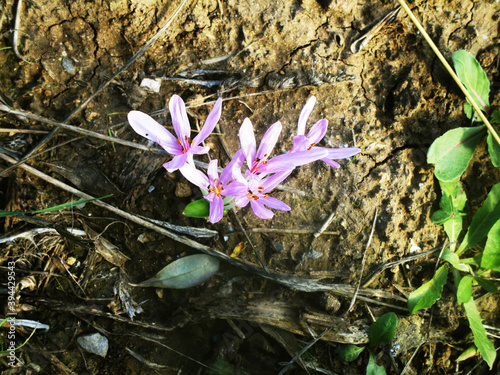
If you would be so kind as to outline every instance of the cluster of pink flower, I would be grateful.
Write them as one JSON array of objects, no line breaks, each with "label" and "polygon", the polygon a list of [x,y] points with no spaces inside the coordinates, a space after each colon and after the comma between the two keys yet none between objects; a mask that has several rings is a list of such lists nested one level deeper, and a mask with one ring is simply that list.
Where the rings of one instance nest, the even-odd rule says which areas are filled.
[{"label": "cluster of pink flower", "polygon": [[[276,122],[267,130],[257,148],[253,127],[249,119],[245,119],[239,131],[241,148],[219,175],[217,160],[211,160],[206,174],[195,168],[193,155],[207,154],[210,148],[199,145],[211,133],[219,120],[221,115],[222,100],[218,99],[201,130],[195,138],[191,140],[191,129],[183,100],[175,94],[170,100],[169,106],[176,137],[148,115],[138,111],[131,111],[128,115],[129,123],[138,134],[158,144],[173,156],[172,160],[164,165],[168,172],[179,170],[187,180],[209,193],[204,196],[210,203],[209,221],[215,223],[223,217],[224,207],[223,196],[234,197],[234,203],[240,207],[244,207],[249,203],[257,216],[263,219],[271,219],[274,214],[269,208],[288,212],[290,207],[281,201],[267,194],[289,176],[295,167],[320,160],[335,168],[341,166],[332,159],[342,159],[350,157],[360,152],[360,148],[325,148],[316,146],[326,134],[328,123],[326,119],[319,120],[305,136],[306,123],[316,101],[314,96],[308,100],[299,117],[297,135],[293,138],[294,145],[288,153],[269,158],[282,129],[281,122]],[[243,175],[242,169],[245,159],[248,168]]]}]

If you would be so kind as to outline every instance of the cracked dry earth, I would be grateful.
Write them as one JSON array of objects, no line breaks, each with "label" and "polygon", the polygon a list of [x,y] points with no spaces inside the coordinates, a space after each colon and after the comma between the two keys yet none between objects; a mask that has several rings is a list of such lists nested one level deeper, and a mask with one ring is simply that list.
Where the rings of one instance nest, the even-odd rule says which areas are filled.
[{"label": "cracked dry earth", "polygon": [[[257,219],[247,206],[236,213],[245,228],[259,228],[249,234],[256,252],[248,248],[240,256],[242,262],[260,267],[257,252],[268,269],[284,275],[323,279],[331,283],[356,285],[376,209],[375,231],[366,255],[366,272],[379,265],[444,245],[443,231],[429,219],[439,204],[432,167],[426,163],[426,151],[433,140],[451,128],[469,125],[462,111],[463,97],[403,11],[354,54],[350,48],[355,39],[398,5],[389,1],[312,0],[281,2],[271,1],[189,0],[166,32],[141,56],[70,121],[72,125],[145,144],[126,124],[126,113],[132,109],[155,114],[158,121],[170,126],[170,118],[163,110],[173,93],[194,105],[189,111],[191,123],[202,125],[212,103],[217,96],[225,98],[218,136],[208,138],[214,157],[226,164],[239,147],[237,133],[245,117],[252,119],[258,139],[276,120],[284,123],[276,154],[290,150],[300,110],[312,94],[318,99],[308,125],[326,117],[330,126],[323,147],[361,147],[362,153],[335,170],[320,162],[297,169],[273,195],[292,207],[292,212],[278,212],[270,222]],[[58,246],[36,250],[29,242],[10,245],[2,250],[2,263],[9,257],[19,258],[26,272],[48,270],[66,275],[66,269],[51,266],[56,258],[75,261],[69,270],[77,280],[86,281],[84,294],[68,279],[57,280],[35,275],[36,288],[22,296],[19,302],[31,307],[23,316],[52,325],[48,333],[37,333],[20,357],[33,373],[142,374],[217,373],[150,340],[154,339],[210,367],[223,363],[253,374],[276,374],[311,338],[308,327],[317,333],[334,324],[366,330],[372,318],[394,310],[401,319],[399,351],[391,363],[387,354],[379,359],[389,373],[399,373],[423,337],[431,330],[428,343],[420,348],[408,371],[415,374],[453,373],[456,357],[471,343],[463,315],[448,288],[437,305],[430,329],[426,318],[408,318],[403,297],[433,274],[435,258],[424,258],[382,271],[368,286],[400,297],[386,300],[392,307],[359,301],[343,321],[334,320],[348,306],[350,298],[326,292],[301,292],[224,263],[216,276],[200,286],[185,290],[127,289],[144,310],[131,325],[121,309],[113,290],[125,278],[138,282],[148,278],[177,257],[195,253],[193,249],[118,218],[102,209],[88,205],[81,209],[43,218],[65,226],[92,227],[131,259],[120,269],[70,239],[56,241]],[[165,24],[180,2],[111,0],[107,2],[37,0],[22,3],[19,48],[26,61],[19,61],[11,49],[0,49],[0,89],[15,107],[61,122],[125,64]],[[180,225],[218,230],[217,240],[199,240],[228,254],[243,238],[236,217],[229,215],[216,225],[180,215],[185,205],[201,195],[177,173],[169,174],[160,166],[167,158],[92,138],[81,138],[35,158],[30,164],[97,197],[114,192],[107,202],[135,214]],[[476,56],[494,83],[498,78],[500,5],[494,1],[439,1],[411,3],[412,8],[445,56],[464,48]],[[18,169],[2,179],[2,206],[21,211],[53,206],[74,197]],[[316,344],[288,373],[321,373],[357,374],[365,372],[367,355],[347,364],[337,360],[332,351],[342,343],[366,344],[366,334],[353,339],[330,336]],[[465,176],[471,195],[471,212],[499,177],[498,172],[486,167],[486,153],[480,149]],[[74,337],[98,331],[108,336],[110,348],[105,359],[79,350]],[[38,134],[16,135],[1,133],[2,145],[21,157],[44,137]],[[0,47],[12,46],[11,33],[17,4],[2,3]],[[484,299],[479,306],[486,324],[499,326],[498,301]],[[51,130],[47,125],[2,115],[0,127]],[[4,221],[5,235],[37,227],[16,220]],[[143,78],[161,78],[160,93],[148,92],[138,86]],[[110,183],[83,184],[86,168],[109,178]],[[77,137],[63,131],[49,143],[51,147]],[[314,240],[313,235],[333,212],[333,220],[325,233]],[[467,373],[477,362],[477,357],[457,366]],[[492,106],[499,102],[498,89],[493,86]],[[106,313],[126,318],[121,321],[102,316]]]}]

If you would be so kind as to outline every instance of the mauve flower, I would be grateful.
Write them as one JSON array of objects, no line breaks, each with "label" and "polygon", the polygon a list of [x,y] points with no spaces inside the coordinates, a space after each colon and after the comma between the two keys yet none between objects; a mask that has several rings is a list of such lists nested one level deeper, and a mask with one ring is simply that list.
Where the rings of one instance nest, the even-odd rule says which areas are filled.
[{"label": "mauve flower", "polygon": [[239,133],[240,142],[243,152],[244,157],[246,158],[248,170],[246,172],[247,175],[252,175],[274,173],[294,170],[295,167],[309,163],[327,156],[327,152],[322,150],[316,150],[308,152],[300,152],[303,150],[298,150],[293,154],[283,154],[269,159],[271,153],[276,143],[282,128],[282,124],[278,121],[270,127],[263,136],[258,149],[256,147],[256,142],[252,123],[247,117],[240,128]]},{"label": "mauve flower", "polygon": [[293,139],[294,145],[290,151],[291,154],[307,152],[311,152],[319,150],[325,150],[328,154],[318,160],[323,161],[332,167],[339,168],[340,164],[331,159],[344,159],[352,156],[362,151],[358,148],[332,148],[316,147],[315,145],[323,139],[327,131],[328,125],[328,121],[324,119],[319,120],[316,124],[312,126],[306,137],[305,134],[306,122],[316,102],[316,98],[313,95],[307,102],[300,114],[298,123],[297,134]]},{"label": "mauve flower", "polygon": [[218,99],[214,107],[208,116],[204,125],[196,137],[191,141],[191,129],[183,100],[178,95],[173,95],[169,102],[169,107],[172,119],[173,126],[177,137],[173,136],[170,132],[148,115],[139,111],[131,111],[128,115],[128,120],[133,129],[140,135],[148,139],[157,143],[169,153],[174,156],[172,160],[162,165],[170,172],[180,169],[187,164],[194,165],[193,154],[207,154],[210,148],[199,146],[202,141],[208,137],[213,130],[220,118],[221,112],[222,100]]},{"label": "mauve flower", "polygon": [[219,177],[217,160],[212,160],[208,165],[207,175],[188,164],[187,164],[179,170],[185,178],[202,189],[210,192],[203,197],[210,202],[209,218],[209,222],[214,223],[222,219],[224,211],[224,204],[222,196],[239,196],[247,193],[248,189],[247,185],[238,181],[230,182],[233,178],[233,169],[236,163],[241,159],[237,153],[231,162],[224,168]]},{"label": "mauve flower", "polygon": [[285,211],[291,211],[290,207],[281,201],[268,195],[268,193],[276,187],[280,183],[289,176],[293,169],[287,171],[281,172],[262,178],[259,176],[251,176],[250,180],[248,181],[243,177],[236,167],[233,171],[233,177],[239,182],[246,185],[246,190],[244,194],[238,194],[235,198],[235,204],[240,207],[245,207],[249,202],[252,209],[257,216],[262,219],[271,219],[275,214],[265,206],[278,210]]}]

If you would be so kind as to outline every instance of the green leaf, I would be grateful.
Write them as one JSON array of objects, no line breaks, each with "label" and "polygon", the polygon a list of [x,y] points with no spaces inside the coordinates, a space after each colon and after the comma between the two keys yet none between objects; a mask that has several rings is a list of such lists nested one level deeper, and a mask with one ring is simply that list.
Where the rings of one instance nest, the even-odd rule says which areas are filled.
[{"label": "green leaf", "polygon": [[207,371],[207,374],[212,375],[250,375],[249,373],[236,367],[225,361],[219,358],[214,362],[211,365]]},{"label": "green leaf", "polygon": [[446,282],[448,273],[447,266],[443,265],[437,270],[432,279],[428,282],[424,284],[416,290],[410,293],[408,300],[408,307],[411,314],[412,314],[419,310],[431,307],[437,299],[438,300],[441,296],[441,292],[443,287]]},{"label": "green leaf", "polygon": [[113,196],[112,195],[107,195],[99,198],[85,199],[74,201],[69,202],[48,208],[39,210],[22,212],[8,211],[0,211],[0,218],[5,217],[11,216],[15,216],[29,214],[33,214],[51,212],[57,211],[70,208],[90,202],[107,198]]},{"label": "green leaf", "polygon": [[[474,109],[471,104],[468,101],[464,103],[463,108],[465,115],[466,113],[467,118],[471,119],[474,113]],[[475,116],[474,119],[474,121],[478,122],[482,120],[477,116]]]},{"label": "green leaf", "polygon": [[452,206],[459,211],[463,211],[467,200],[467,197],[459,180],[456,179],[451,181],[439,181],[443,194],[449,196],[451,200]]},{"label": "green leaf", "polygon": [[467,359],[469,359],[477,355],[477,349],[475,345],[472,345],[461,353],[459,357],[455,360],[458,362],[463,361]]},{"label": "green leaf", "polygon": [[[439,210],[435,212],[434,213],[431,218],[431,221],[436,224],[442,224],[451,218],[451,214],[443,210]],[[444,195],[441,199],[440,205],[441,207],[441,203],[445,197]],[[447,197],[446,198],[449,202],[449,198]]]},{"label": "green leaf", "polygon": [[499,167],[500,165],[500,146],[497,141],[493,138],[493,136],[489,130],[488,131],[487,142],[488,150],[492,163],[495,167]]},{"label": "green leaf", "polygon": [[490,230],[497,221],[500,220],[500,183],[493,186],[482,206],[478,210],[475,215],[461,244],[457,251],[457,255],[459,255],[485,238]]},{"label": "green leaf", "polygon": [[427,156],[428,163],[435,164],[435,168],[434,175],[441,181],[451,181],[457,179],[465,171],[478,143],[485,130],[485,126],[477,126],[479,127],[462,128],[452,129],[436,139],[430,147]]},{"label": "green leaf", "polygon": [[152,278],[136,285],[140,287],[150,287],[167,288],[182,289],[191,287],[199,284],[205,281],[211,277],[217,272],[220,263],[217,258],[204,254],[197,254],[181,258],[169,264],[161,270]]},{"label": "green leaf", "polygon": [[335,349],[334,352],[339,360],[345,362],[351,362],[357,359],[358,357],[365,348],[366,347],[359,347],[355,345],[351,344],[347,345],[343,345]]},{"label": "green leaf", "polygon": [[495,283],[489,280],[481,278],[482,277],[474,277],[475,281],[488,292],[491,293],[496,293],[498,292],[498,288]]},{"label": "green leaf", "polygon": [[447,182],[439,180],[442,192],[442,197],[440,203],[442,210],[435,213],[432,218],[434,222],[438,221],[433,219],[444,219],[439,222],[444,225],[444,229],[449,238],[453,250],[454,250],[456,241],[462,230],[463,216],[462,210],[464,209],[467,198],[465,193],[458,179]]},{"label": "green leaf", "polygon": [[457,75],[462,83],[464,85],[478,107],[487,113],[489,110],[489,103],[490,83],[486,74],[477,60],[468,52],[464,50],[454,52],[452,57]]},{"label": "green leaf", "polygon": [[454,268],[464,272],[470,272],[470,268],[465,264],[461,262],[457,254],[453,252],[449,249],[445,249],[442,254],[441,258],[446,261],[450,263]]},{"label": "green leaf", "polygon": [[487,338],[485,329],[482,323],[482,320],[476,306],[474,299],[471,298],[469,301],[463,304],[467,317],[469,324],[474,336],[474,343],[483,357],[486,362],[491,368],[496,357],[496,352],[494,347],[491,341]]},{"label": "green leaf", "polygon": [[496,111],[492,113],[490,117],[490,123],[500,123],[500,111]]},{"label": "green leaf", "polygon": [[369,330],[370,344],[371,347],[382,345],[386,345],[390,343],[393,339],[395,335],[396,331],[397,322],[398,322],[396,314],[394,312],[390,312],[385,314],[378,318],[376,322],[371,325]]},{"label": "green leaf", "polygon": [[464,276],[460,281],[457,290],[457,299],[458,303],[463,303],[467,302],[471,299],[472,295],[472,285],[473,277],[469,276]]},{"label": "green leaf", "polygon": [[455,243],[457,240],[462,230],[463,225],[463,221],[462,216],[456,211],[449,219],[443,223],[443,227],[454,249],[456,245]]},{"label": "green leaf", "polygon": [[371,352],[370,351],[368,366],[367,364],[366,374],[369,375],[386,375],[386,371],[385,370],[382,366],[378,366],[376,363],[376,359],[373,353]]},{"label": "green leaf", "polygon": [[495,270],[496,271],[500,271],[500,220],[493,225],[488,233],[488,236],[481,260],[481,267],[487,269]]},{"label": "green leaf", "polygon": [[202,199],[197,200],[190,203],[186,206],[182,214],[189,217],[201,218],[205,218],[209,217],[209,212],[210,204],[207,200],[202,198]]}]

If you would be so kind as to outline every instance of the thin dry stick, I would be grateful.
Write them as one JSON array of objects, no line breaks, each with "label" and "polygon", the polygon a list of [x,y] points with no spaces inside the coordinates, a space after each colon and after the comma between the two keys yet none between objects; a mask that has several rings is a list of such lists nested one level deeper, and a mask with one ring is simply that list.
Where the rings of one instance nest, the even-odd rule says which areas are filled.
[{"label": "thin dry stick", "polygon": [[391,268],[398,265],[403,264],[409,261],[415,260],[422,257],[435,253],[437,249],[435,247],[434,249],[424,252],[416,254],[411,256],[391,262],[385,262],[377,266],[365,279],[362,283],[362,287],[367,287],[375,278],[379,273],[388,268]]},{"label": "thin dry stick", "polygon": [[423,340],[415,349],[412,355],[408,361],[405,365],[405,366],[400,374],[400,375],[404,375],[413,359],[417,353],[421,346],[423,342]]},{"label": "thin dry stick", "polygon": [[[163,228],[99,200],[96,200],[91,203],[108,210],[120,216],[158,233],[206,254],[211,255],[235,266],[293,289],[306,292],[316,292],[321,291],[330,292],[340,296],[350,297],[354,294],[354,289],[351,285],[339,284],[320,283],[321,279],[307,279],[293,276],[289,276],[282,274],[265,270],[252,264],[243,261],[237,258],[232,258],[228,255],[212,248],[180,235],[175,234]],[[85,199],[94,199],[93,197],[74,188],[30,166],[24,164],[19,167],[30,173],[70,193]],[[358,299],[373,303],[384,305],[387,304],[369,297],[387,298],[406,303],[406,299],[392,293],[381,290],[368,289],[364,289],[359,292],[363,292],[363,297],[359,295]],[[7,155],[0,153],[0,158],[10,163],[16,163],[15,159]],[[399,308],[395,305],[390,305],[393,308]]]},{"label": "thin dry stick", "polygon": [[196,363],[201,366],[211,370],[214,371],[218,372],[219,371],[197,360],[178,351],[165,344],[162,343],[157,340],[141,335],[139,335],[134,333],[133,336],[135,336],[147,341],[149,341],[161,346],[179,355]]},{"label": "thin dry stick", "polygon": [[173,366],[163,365],[158,364],[145,359],[140,355],[129,348],[125,346],[125,348],[129,353],[131,355],[139,361],[143,363],[149,367],[157,369],[169,369],[173,371],[177,370]]},{"label": "thin dry stick", "polygon": [[[263,228],[257,227],[255,228],[247,228],[246,231],[253,233],[271,233],[294,234],[312,234],[316,233],[316,230],[311,228],[296,229],[278,228]],[[330,235],[338,235],[341,233],[337,231],[325,231],[321,234]],[[229,235],[242,233],[239,231],[233,231],[224,233],[224,235]]]},{"label": "thin dry stick", "polygon": [[[181,4],[180,4],[166,23],[135,55],[106,82],[97,89],[96,92],[91,95],[78,106],[63,122],[68,122],[84,109],[100,92],[112,82],[125,70],[130,66],[150,48],[163,34],[166,31],[185,5],[188,0],[182,0]],[[59,132],[59,128],[55,128],[20,161],[17,164],[25,163],[25,159],[42,147],[54,137]],[[0,175],[6,171],[1,171]]]},{"label": "thin dry stick", "polygon": [[16,56],[21,60],[25,61],[24,56],[22,56],[18,50],[19,29],[20,25],[20,14],[22,6],[22,0],[18,0],[17,6],[16,8],[15,21],[13,33],[13,50]]},{"label": "thin dry stick", "polygon": [[0,133],[23,133],[40,134],[44,134],[48,133],[48,131],[40,130],[20,129],[8,128],[2,128],[1,130],[0,128]]},{"label": "thin dry stick", "polygon": [[[40,116],[28,112],[12,109],[0,103],[0,110],[14,115],[21,115],[33,120],[51,125],[77,133],[103,140],[120,144],[126,146],[165,155],[167,152],[161,149],[151,148],[144,145],[101,134],[96,132],[74,126],[64,123],[59,122]],[[16,167],[30,157],[26,156],[19,162],[8,168],[9,170]]]},{"label": "thin dry stick", "polygon": [[280,371],[278,375],[281,375],[285,373],[292,364],[296,361],[311,347],[325,335],[330,331],[330,327],[329,329],[325,330],[313,340],[301,349],[293,359]]},{"label": "thin dry stick", "polygon": [[314,233],[313,237],[315,239],[325,232],[328,227],[332,222],[334,218],[334,213],[332,212],[328,218],[318,231]]},{"label": "thin dry stick", "polygon": [[362,260],[359,277],[356,287],[349,306],[347,310],[342,314],[339,316],[342,317],[346,316],[354,304],[361,285],[362,277],[365,263],[366,259],[366,254],[369,247],[371,243],[373,237],[378,211],[376,207],[371,232],[368,241],[366,245]]}]

